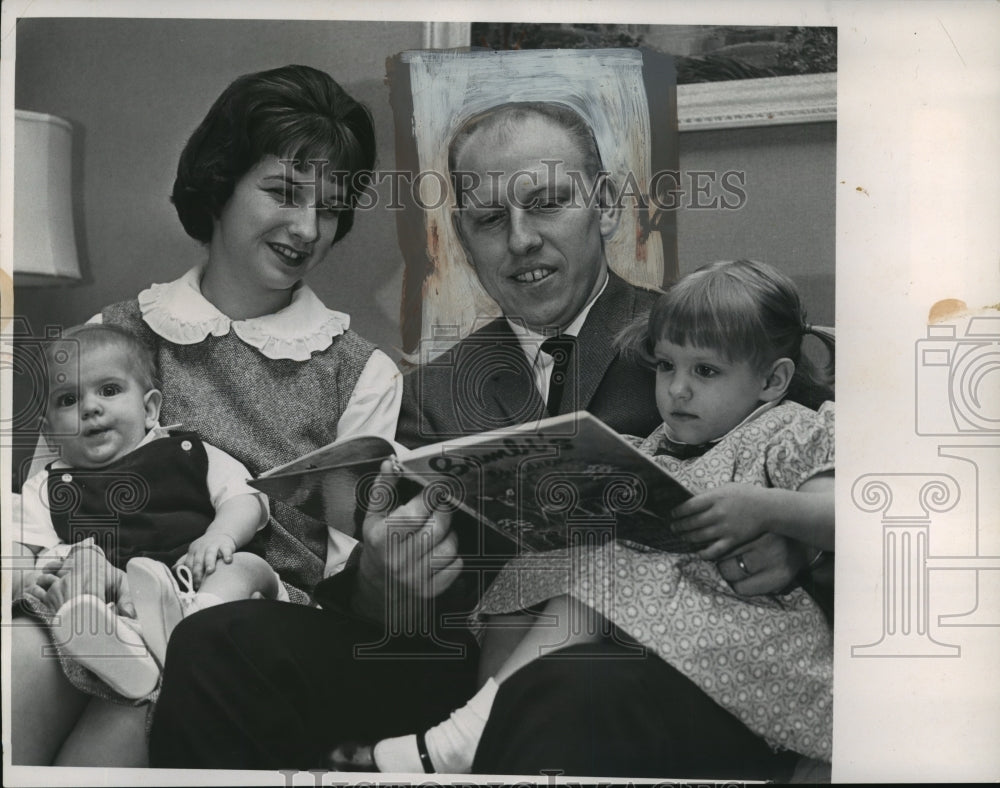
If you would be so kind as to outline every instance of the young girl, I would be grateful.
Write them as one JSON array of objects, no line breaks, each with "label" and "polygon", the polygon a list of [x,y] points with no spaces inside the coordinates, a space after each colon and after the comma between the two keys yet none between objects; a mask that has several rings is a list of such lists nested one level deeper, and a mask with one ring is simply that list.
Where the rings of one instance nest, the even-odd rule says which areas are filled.
[{"label": "young girl", "polygon": [[[327,74],[306,66],[293,65],[238,77],[216,100],[181,152],[172,198],[184,230],[203,247],[203,260],[174,282],[153,285],[133,299],[104,308],[99,320],[124,327],[154,349],[163,391],[162,422],[179,423],[243,463],[254,476],[353,432],[393,437],[402,390],[398,370],[388,356],[350,329],[350,316],[327,308],[302,279],[333,256],[330,248],[353,227],[353,200],[375,163],[375,139],[370,113]],[[67,668],[68,688],[57,666],[36,656],[49,641],[36,627],[16,627],[14,669],[20,671],[12,698],[18,724],[13,738],[19,764],[139,765],[145,762],[144,725],[123,725],[121,708],[111,709],[102,700],[121,701]],[[268,563],[279,573],[293,602],[308,602],[310,589],[324,576],[341,569],[355,541],[336,527],[326,528],[289,507],[273,502],[264,547]],[[113,596],[121,573],[108,567],[107,593]],[[350,532],[350,516],[329,519]],[[83,700],[75,690],[100,697]],[[358,261],[345,260],[336,265],[358,266]],[[123,728],[137,733],[131,738],[121,736]]]},{"label": "young girl", "polygon": [[[467,705],[427,733],[384,740],[373,747],[374,764],[383,771],[468,772],[499,683],[533,659],[561,647],[603,636],[641,644],[669,663],[774,748],[828,761],[831,753],[832,645],[828,624],[815,602],[799,587],[775,596],[742,597],[722,578],[716,562],[732,561],[748,580],[756,571],[746,545],[768,530],[814,546],[816,558],[834,547],[833,488],[834,415],[829,385],[802,354],[801,343],[807,333],[821,338],[833,358],[833,336],[807,325],[793,282],[769,266],[744,260],[712,264],[684,278],[657,301],[646,323],[634,331],[638,353],[657,369],[656,402],[664,423],[648,437],[629,439],[696,494],[675,510],[672,528],[693,543],[692,554],[666,554],[627,542],[571,550],[568,571],[554,572],[556,553],[524,556],[509,563],[483,597],[478,614],[503,617],[504,628],[487,628],[481,665],[482,689]],[[513,632],[511,614],[548,601],[544,617],[528,629]],[[358,754],[340,750],[333,758],[348,762]]]},{"label": "young girl", "polygon": [[[267,498],[246,484],[249,474],[243,465],[191,433],[163,429],[158,422],[161,399],[151,352],[128,333],[114,326],[88,325],[67,330],[59,341],[46,346],[48,385],[42,426],[51,445],[59,450],[61,458],[27,481],[22,492],[22,516],[14,540],[38,555],[42,567],[51,555],[68,555],[72,544],[97,538],[107,560],[119,570],[127,566],[131,600],[137,610],[141,639],[135,625],[93,594],[76,594],[60,606],[51,620],[59,652],[90,670],[127,699],[145,698],[156,688],[171,626],[197,608],[256,596],[278,598],[281,587],[276,574],[261,557],[241,551],[268,519]],[[167,564],[174,566],[192,591],[189,605],[179,598]],[[50,586],[54,576],[43,572],[27,591]],[[119,609],[125,612],[129,603],[122,598]]]}]

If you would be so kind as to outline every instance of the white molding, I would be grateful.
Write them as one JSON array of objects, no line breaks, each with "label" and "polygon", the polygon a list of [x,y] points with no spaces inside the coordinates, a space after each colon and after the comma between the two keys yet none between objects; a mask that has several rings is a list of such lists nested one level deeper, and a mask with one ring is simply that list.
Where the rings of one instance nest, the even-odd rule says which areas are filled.
[{"label": "white molding", "polygon": [[[680,132],[835,121],[837,73],[789,76],[677,85],[678,127]],[[471,35],[471,22],[424,22],[423,49],[450,49],[469,46]]]},{"label": "white molding", "polygon": [[471,22],[425,22],[423,33],[423,49],[450,49],[469,46],[471,38]]},{"label": "white molding", "polygon": [[677,86],[678,126],[680,132],[835,121],[837,73],[813,75],[788,76],[681,85]]}]

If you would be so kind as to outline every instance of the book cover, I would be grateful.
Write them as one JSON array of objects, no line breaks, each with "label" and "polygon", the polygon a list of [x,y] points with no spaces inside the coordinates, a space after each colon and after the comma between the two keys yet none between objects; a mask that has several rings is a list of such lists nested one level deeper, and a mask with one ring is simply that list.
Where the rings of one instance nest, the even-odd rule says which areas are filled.
[{"label": "book cover", "polygon": [[510,428],[450,440],[409,451],[378,437],[354,437],[339,441],[267,473],[251,483],[259,489],[319,519],[348,495],[365,508],[390,507],[376,485],[379,462],[394,453],[406,476],[418,482],[430,507],[447,512],[462,509],[517,543],[524,552],[552,550],[576,542],[612,538],[625,539],[665,551],[687,552],[692,546],[676,537],[669,527],[670,511],[692,494],[653,461],[591,414],[581,411]]}]

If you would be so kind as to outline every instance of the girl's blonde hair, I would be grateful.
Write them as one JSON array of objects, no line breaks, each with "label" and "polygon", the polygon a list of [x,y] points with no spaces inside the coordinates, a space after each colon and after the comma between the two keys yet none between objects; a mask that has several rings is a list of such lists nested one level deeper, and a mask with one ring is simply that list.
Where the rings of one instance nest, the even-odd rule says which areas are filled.
[{"label": "girl's blonde hair", "polygon": [[[809,325],[795,285],[787,276],[769,265],[748,260],[714,262],[701,268],[680,280],[658,299],[647,318],[623,333],[622,342],[643,360],[654,364],[653,350],[657,341],[663,338],[675,344],[707,348],[720,352],[728,361],[748,361],[758,368],[765,368],[781,357],[794,361],[795,372],[787,393],[787,398],[813,408],[833,398],[835,340],[832,332]],[[827,349],[829,360],[824,369],[818,369],[802,352],[802,339],[807,333],[817,336]]]}]

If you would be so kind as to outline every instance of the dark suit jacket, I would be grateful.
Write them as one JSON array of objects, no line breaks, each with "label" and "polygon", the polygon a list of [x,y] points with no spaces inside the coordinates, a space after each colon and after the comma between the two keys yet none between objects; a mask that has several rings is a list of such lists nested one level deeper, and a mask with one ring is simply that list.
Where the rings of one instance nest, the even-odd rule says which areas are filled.
[{"label": "dark suit jacket", "polygon": [[[535,420],[543,416],[546,407],[535,385],[532,373],[518,339],[501,317],[457,343],[452,348],[404,377],[404,396],[397,432],[397,441],[411,447]],[[613,340],[620,330],[648,311],[659,294],[630,285],[612,272],[606,288],[594,304],[577,338],[577,347],[569,368],[560,411],[588,410],[620,433],[646,436],[662,422],[655,405],[654,372],[622,357]]]},{"label": "dark suit jacket", "polygon": [[[454,345],[451,349],[404,376],[404,393],[396,440],[409,448],[535,420],[547,414],[522,347],[504,318],[498,318]],[[580,332],[561,401],[560,413],[588,410],[618,432],[646,436],[662,422],[655,405],[655,372],[623,357],[614,343],[618,332],[649,311],[658,293],[633,286],[611,272],[608,284],[591,309]],[[466,570],[449,591],[435,600],[437,615],[455,614],[454,621],[462,621],[496,573],[515,552],[513,543],[458,511],[454,519]],[[419,492],[419,487],[401,487],[403,500]]]}]

